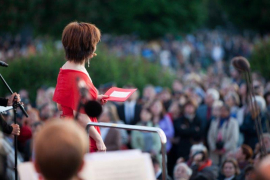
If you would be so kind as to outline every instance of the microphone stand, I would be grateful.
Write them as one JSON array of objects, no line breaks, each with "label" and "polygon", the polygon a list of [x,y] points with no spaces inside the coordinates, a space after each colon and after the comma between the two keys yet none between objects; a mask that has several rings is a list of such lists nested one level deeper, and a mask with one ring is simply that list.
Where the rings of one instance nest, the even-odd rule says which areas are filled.
[{"label": "microphone stand", "polygon": [[[25,116],[28,117],[28,115],[24,108],[20,103],[15,100],[17,100],[17,96],[15,96],[14,99],[15,101],[13,103],[14,119],[14,123],[17,124],[17,107],[21,107],[20,108]],[[16,135],[14,135],[14,140],[15,156],[15,164],[14,168],[15,174],[15,180],[18,180],[17,162],[17,140],[18,136]],[[1,74],[0,73],[0,77],[3,82],[7,88],[10,92],[12,95],[13,93],[13,92]]]}]

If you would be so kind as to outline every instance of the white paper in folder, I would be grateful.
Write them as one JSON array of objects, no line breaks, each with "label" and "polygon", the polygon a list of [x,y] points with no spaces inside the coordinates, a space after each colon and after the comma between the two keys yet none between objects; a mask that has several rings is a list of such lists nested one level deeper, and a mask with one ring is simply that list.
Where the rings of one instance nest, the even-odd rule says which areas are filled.
[{"label": "white paper in folder", "polygon": [[[124,151],[119,151],[103,153],[94,153],[85,155],[85,164],[83,169],[79,175],[83,180],[155,180],[153,167],[152,164],[151,159],[149,154],[142,153],[138,150],[128,150]],[[33,167],[32,163],[26,162],[28,163],[23,163],[19,165],[18,169],[21,180],[38,180],[38,176]]]}]

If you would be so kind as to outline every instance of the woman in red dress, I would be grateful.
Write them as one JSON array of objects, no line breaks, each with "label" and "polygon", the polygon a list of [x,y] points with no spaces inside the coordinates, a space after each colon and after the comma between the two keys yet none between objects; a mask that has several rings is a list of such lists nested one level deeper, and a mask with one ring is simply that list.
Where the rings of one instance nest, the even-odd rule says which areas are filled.
[{"label": "woman in red dress", "polygon": [[[93,83],[85,67],[85,63],[88,62],[88,67],[91,60],[95,55],[96,46],[100,39],[101,34],[99,30],[94,24],[84,23],[72,22],[65,27],[62,34],[62,43],[65,50],[65,54],[67,62],[61,68],[58,76],[57,83],[53,99],[57,103],[59,111],[62,111],[62,117],[67,117],[74,118],[80,98],[80,94],[78,86],[78,79],[84,81],[86,86],[89,90],[89,94],[92,99],[101,101],[103,104],[106,103],[106,96],[102,95],[98,95],[98,92]],[[90,142],[90,152],[102,151],[106,151],[106,147],[101,137],[99,127],[95,126],[91,126],[89,130]],[[87,122],[91,121],[93,122],[97,122],[97,119],[88,117],[82,109],[79,113],[79,120],[83,126],[86,126]]]}]

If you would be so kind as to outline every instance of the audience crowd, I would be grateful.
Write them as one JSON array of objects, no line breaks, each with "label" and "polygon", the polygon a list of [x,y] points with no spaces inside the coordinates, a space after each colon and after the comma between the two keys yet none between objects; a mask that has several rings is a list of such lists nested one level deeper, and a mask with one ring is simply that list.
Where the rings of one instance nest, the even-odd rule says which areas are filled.
[{"label": "audience crowd", "polygon": [[[107,35],[103,37],[103,45],[121,57],[128,55],[141,56],[152,61],[157,61],[162,65],[178,70],[178,75],[170,87],[159,87],[147,84],[141,92],[137,91],[124,103],[109,102],[103,106],[103,111],[98,120],[102,122],[110,122],[122,124],[135,125],[161,128],[164,132],[168,141],[166,145],[168,173],[174,180],[195,180],[200,179],[217,180],[256,180],[255,172],[259,166],[264,173],[263,167],[267,167],[267,162],[261,163],[263,157],[262,150],[263,144],[270,154],[270,123],[269,119],[270,99],[270,84],[258,73],[252,74],[255,97],[252,101],[259,107],[259,112],[255,115],[251,113],[251,106],[247,99],[247,85],[238,71],[230,65],[230,59],[237,55],[249,56],[256,38],[251,39],[241,36],[233,36],[219,32],[202,32],[192,35],[188,35],[181,40],[173,39],[169,36],[158,42],[142,42],[133,37],[124,37],[113,38]],[[28,119],[18,112],[18,120],[22,131],[18,139],[19,162],[33,160],[33,143],[38,132],[48,119],[61,116],[52,98],[55,88],[44,86],[37,90],[36,102],[30,102],[28,92],[22,89],[19,93],[29,115]],[[161,166],[161,145],[158,135],[147,132],[129,131],[105,128],[101,128],[101,134],[108,151],[131,149],[140,149],[144,152],[150,153],[153,159],[154,170]],[[14,136],[3,135],[1,139],[0,156],[4,163],[4,168],[0,169],[0,175],[13,179],[14,151],[13,146]],[[254,119],[259,115],[264,137],[258,140]],[[12,110],[2,116],[11,125],[13,118]],[[1,55],[6,54],[6,50],[13,47],[1,42]],[[160,171],[156,170],[156,178],[160,178]],[[135,88],[131,83],[124,88]],[[201,71],[200,67],[206,67],[206,72]],[[102,88],[99,93],[104,93],[107,89]]]}]

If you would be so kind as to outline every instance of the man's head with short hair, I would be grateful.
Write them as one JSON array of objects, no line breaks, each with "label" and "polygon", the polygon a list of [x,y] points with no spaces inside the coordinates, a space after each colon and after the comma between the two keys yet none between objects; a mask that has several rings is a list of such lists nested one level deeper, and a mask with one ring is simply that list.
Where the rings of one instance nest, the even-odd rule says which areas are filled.
[{"label": "man's head with short hair", "polygon": [[83,157],[87,150],[87,135],[85,131],[72,120],[62,121],[64,120],[51,120],[45,124],[43,128],[38,132],[34,141],[35,159],[35,167],[38,172],[43,175],[46,180],[68,180],[76,176],[78,172],[82,169],[83,165]]}]

